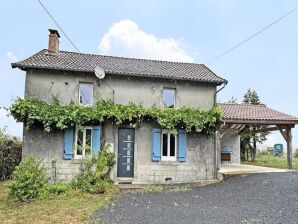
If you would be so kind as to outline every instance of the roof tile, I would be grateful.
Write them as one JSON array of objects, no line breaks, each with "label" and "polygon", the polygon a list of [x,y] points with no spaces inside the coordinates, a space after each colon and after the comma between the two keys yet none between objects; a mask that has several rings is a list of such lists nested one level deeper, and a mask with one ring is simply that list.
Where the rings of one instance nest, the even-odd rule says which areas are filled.
[{"label": "roof tile", "polygon": [[61,51],[56,55],[51,54],[45,49],[20,62],[12,63],[12,68],[17,67],[22,69],[33,68],[40,68],[71,71],[94,72],[95,67],[98,66],[102,67],[106,73],[111,74],[150,77],[156,77],[170,79],[209,82],[219,84],[226,83],[228,81],[218,76],[203,64],[172,62],[153,60],[128,58],[120,57],[108,56],[89,54],[85,54],[73,52]]},{"label": "roof tile", "polygon": [[298,125],[298,118],[272,109],[263,104],[259,105],[243,104],[226,103],[228,104],[219,104],[220,108],[222,109],[224,114],[222,120],[227,122],[233,120],[233,121],[246,122],[256,122],[261,121],[271,123],[273,124],[277,122],[286,122],[295,124],[296,122]]}]

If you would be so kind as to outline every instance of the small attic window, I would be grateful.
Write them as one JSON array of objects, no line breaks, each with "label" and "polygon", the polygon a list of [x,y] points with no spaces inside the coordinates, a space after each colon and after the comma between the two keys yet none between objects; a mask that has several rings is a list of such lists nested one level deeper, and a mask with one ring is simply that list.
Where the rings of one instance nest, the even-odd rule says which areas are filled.
[{"label": "small attic window", "polygon": [[91,83],[80,83],[79,86],[79,103],[83,105],[92,105],[93,101],[93,84]]}]

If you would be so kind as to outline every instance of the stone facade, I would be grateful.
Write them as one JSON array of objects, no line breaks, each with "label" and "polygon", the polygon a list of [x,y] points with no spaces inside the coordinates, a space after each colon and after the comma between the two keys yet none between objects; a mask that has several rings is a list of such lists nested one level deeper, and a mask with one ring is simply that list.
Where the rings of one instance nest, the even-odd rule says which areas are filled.
[{"label": "stone facade", "polygon": [[220,150],[223,151],[230,151],[231,153],[231,163],[236,164],[240,164],[240,135],[238,135],[237,130],[229,129],[228,131],[227,129],[221,140],[221,146]]},{"label": "stone facade", "polygon": [[[114,76],[109,75],[104,79],[115,91],[114,97],[111,90],[103,81],[99,80],[92,74],[87,74],[67,72],[40,71],[32,70],[27,72],[25,94],[27,96],[37,96],[38,98],[47,102],[52,102],[54,96],[63,104],[67,104],[72,100],[78,103],[79,93],[79,82],[88,82],[93,83],[94,89],[93,97],[95,100],[100,98],[105,99],[109,99],[113,98],[116,103],[126,104],[130,102],[141,104],[146,107],[152,107],[152,106],[163,107],[162,94],[163,88],[176,88],[176,107],[199,107],[206,110],[211,109],[214,104],[214,96],[216,89],[216,85],[196,82],[180,81],[172,81],[161,79],[138,78]],[[187,134],[187,157],[186,162],[170,161],[165,161],[153,162],[151,158],[152,133],[152,129],[159,126],[154,123],[144,123],[135,129],[134,162],[134,174],[130,181],[134,183],[165,183],[166,179],[171,182],[187,182],[210,179],[216,178],[216,157],[215,152],[214,135],[208,138],[204,136],[196,134]],[[82,160],[63,160],[63,132],[58,132],[51,134],[47,134],[40,130],[28,130],[24,129],[24,144],[23,157],[32,154],[41,158],[49,169],[49,175],[58,179],[70,181],[77,174],[82,164]],[[102,140],[111,145],[117,157],[118,147],[118,127],[109,122],[102,123]],[[112,171],[112,179],[116,182],[121,181],[117,176],[117,164]]]}]

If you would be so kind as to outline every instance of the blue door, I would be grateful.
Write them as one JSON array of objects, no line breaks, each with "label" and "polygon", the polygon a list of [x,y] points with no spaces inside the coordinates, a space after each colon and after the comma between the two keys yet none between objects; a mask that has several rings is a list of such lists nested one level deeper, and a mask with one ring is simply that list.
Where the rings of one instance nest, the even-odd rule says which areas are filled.
[{"label": "blue door", "polygon": [[134,129],[126,128],[120,128],[118,132],[118,150],[117,171],[117,176],[120,177],[133,177],[134,171],[134,137],[135,139],[134,133]]}]

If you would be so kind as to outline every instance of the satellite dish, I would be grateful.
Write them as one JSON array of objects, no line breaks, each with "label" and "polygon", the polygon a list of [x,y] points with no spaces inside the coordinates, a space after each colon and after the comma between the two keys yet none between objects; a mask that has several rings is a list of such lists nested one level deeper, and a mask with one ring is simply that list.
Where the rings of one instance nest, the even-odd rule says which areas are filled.
[{"label": "satellite dish", "polygon": [[95,70],[94,68],[95,75],[96,75],[98,79],[103,79],[105,77],[105,73],[103,69],[99,66],[96,66]]}]

